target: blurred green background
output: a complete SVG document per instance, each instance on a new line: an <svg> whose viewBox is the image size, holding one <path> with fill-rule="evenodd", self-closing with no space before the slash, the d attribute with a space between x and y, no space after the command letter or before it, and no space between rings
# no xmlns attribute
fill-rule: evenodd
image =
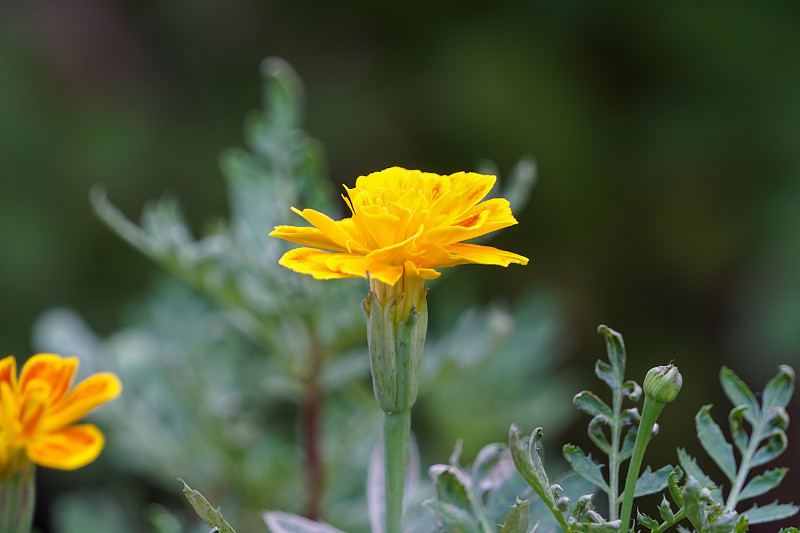
<svg viewBox="0 0 800 533"><path fill-rule="evenodd" d="M604 322L624 334L629 351L629 375L641 378L649 367L675 359L685 377L684 392L663 415L662 427L677 431L695 456L702 453L685 418L710 401L722 426L728 409L715 374L724 363L759 390L781 362L800 368L800 5L792 3L662 4L566 2L405 3L396 7L367 2L256 1L140 2L42 0L0 4L0 346L3 354L29 355L31 325L45 309L65 304L77 310L96 331L107 335L120 327L127 303L146 291L159 270L100 224L88 207L88 188L101 182L126 215L136 219L143 204L167 191L180 200L195 231L229 209L217 162L221 149L242 144L242 116L260 104L259 62L266 56L282 56L296 68L307 89L306 129L325 145L331 183L351 185L358 175L396 164L445 174L473 168L488 157L506 174L521 155L532 155L540 178L518 225L499 236L493 244L533 258L528 268L461 267L430 293L431 306L454 312L459 305L503 299L513 302L528 289L557 293L565 318L558 372L573 376L580 387L555 400L566 404L581 387L603 392L590 369L604 349L595 327ZM781 462L793 468L782 485L781 500L800 500L800 454L788 452ZM652 453L674 463L674 441L657 438ZM584 419L578 418L559 438L584 443ZM797 421L790 429L790 448L800 441ZM796 398L789 416L800 417Z"/></svg>

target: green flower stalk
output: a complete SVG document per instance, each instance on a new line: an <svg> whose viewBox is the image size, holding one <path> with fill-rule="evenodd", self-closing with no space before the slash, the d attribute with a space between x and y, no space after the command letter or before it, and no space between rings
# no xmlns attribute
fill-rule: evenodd
<svg viewBox="0 0 800 533"><path fill-rule="evenodd" d="M676 366L671 363L669 365L652 368L646 375L643 386L645 398L635 442L627 474L622 504L620 533L627 532L630 524L635 488L647 444L652 430L664 406L675 399L680 391L683 381L682 377Z"/></svg>
<svg viewBox="0 0 800 533"><path fill-rule="evenodd" d="M22 454L18 454L17 460L13 461L14 467L0 475L0 533L29 533L31 529L35 503L35 465Z"/></svg>

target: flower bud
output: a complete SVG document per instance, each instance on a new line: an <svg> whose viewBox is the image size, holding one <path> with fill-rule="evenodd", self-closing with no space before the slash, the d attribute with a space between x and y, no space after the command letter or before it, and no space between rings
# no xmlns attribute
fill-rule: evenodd
<svg viewBox="0 0 800 533"><path fill-rule="evenodd" d="M677 396L682 386L682 377L676 366L671 363L669 365L654 367L647 374L645 378L643 388L645 394L662 403L668 403L674 400Z"/></svg>

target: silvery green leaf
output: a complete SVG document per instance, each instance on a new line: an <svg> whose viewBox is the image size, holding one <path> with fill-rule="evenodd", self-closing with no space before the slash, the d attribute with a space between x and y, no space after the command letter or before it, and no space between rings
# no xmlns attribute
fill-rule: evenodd
<svg viewBox="0 0 800 533"><path fill-rule="evenodd" d="M768 382L762 394L762 413L765 414L770 412L773 408L778 407L786 408L793 392L794 378L794 372L792 368L786 365L780 365L778 374Z"/></svg>
<svg viewBox="0 0 800 533"><path fill-rule="evenodd" d="M435 500L428 500L422 503L427 510L435 515L443 530L455 533L482 533L478 520L466 510L452 504Z"/></svg>
<svg viewBox="0 0 800 533"><path fill-rule="evenodd" d="M603 490L608 493L610 490L604 478L601 470L602 466L592 460L591 455L587 455L578 447L567 443L563 448L563 456L574 470L583 477Z"/></svg>
<svg viewBox="0 0 800 533"><path fill-rule="evenodd" d="M682 448L678 448L677 453L681 467L687 475L692 477L700 486L707 487L715 487L716 485L700 468L697 464L695 459Z"/></svg>
<svg viewBox="0 0 800 533"><path fill-rule="evenodd" d="M785 528L781 529L778 533L800 533L800 530L794 527L789 527L791 528Z"/></svg>
<svg viewBox="0 0 800 533"><path fill-rule="evenodd" d="M766 444L761 446L754 455L749 466L755 467L769 462L776 458L784 452L788 445L788 440L786 434L782 431L778 430L770 437Z"/></svg>
<svg viewBox="0 0 800 533"><path fill-rule="evenodd" d="M753 393L745 383L730 369L723 366L720 372L720 381L723 389L726 395L735 407L743 406L748 409L743 413L745 418L752 424L755 424L760 415L760 407Z"/></svg>
<svg viewBox="0 0 800 533"><path fill-rule="evenodd" d="M630 400L634 402L638 402L643 392L641 386L633 380L628 380L623 384L622 391L623 395L628 396Z"/></svg>
<svg viewBox="0 0 800 533"><path fill-rule="evenodd" d="M759 496L778 486L783 479L788 469L786 468L776 468L778 469L769 470L751 479L743 489L739 496L739 501Z"/></svg>
<svg viewBox="0 0 800 533"><path fill-rule="evenodd" d="M265 511L262 516L271 533L345 533L340 530L322 522L317 522L304 517L285 512L277 511Z"/></svg>
<svg viewBox="0 0 800 533"><path fill-rule="evenodd" d="M695 418L697 434L702 446L730 481L733 482L736 477L736 465L732 447L726 440L721 430L711 417L709 413L712 404L709 404L702 407L698 412Z"/></svg>
<svg viewBox="0 0 800 533"><path fill-rule="evenodd" d="M183 491L185 496L196 512L199 517L210 527L215 528L221 533L236 533L233 529L224 519L219 509L213 508L200 492L190 488L186 482L180 479L184 486ZM279 530L274 533L281 533Z"/></svg>
<svg viewBox="0 0 800 533"><path fill-rule="evenodd" d="M550 484L539 453L541 448L540 443L542 436L542 428L536 428L532 434L528 444L522 442L518 427L512 424L509 433L509 446L515 465L522 476L542 499L548 499L553 500L550 488Z"/></svg>
<svg viewBox="0 0 800 533"><path fill-rule="evenodd" d="M729 414L729 427L735 444L740 453L745 453L749 439L745 431L743 421L746 411L750 409L746 406L741 405L732 409Z"/></svg>
<svg viewBox="0 0 800 533"><path fill-rule="evenodd" d="M779 504L776 500L770 504L760 507L756 505L744 513L749 519L749 524L756 524L779 520L790 517L797 513L800 508L792 504Z"/></svg>
<svg viewBox="0 0 800 533"><path fill-rule="evenodd" d="M646 495L655 493L660 491L667 487L669 475L674 471L674 466L668 465L652 472L649 465L639 478L636 483L634 495L635 498Z"/></svg>
<svg viewBox="0 0 800 533"><path fill-rule="evenodd" d="M787 429L789 424L789 417L787 411L781 407L775 407L769 414L765 436L770 436L779 431Z"/></svg>
<svg viewBox="0 0 800 533"><path fill-rule="evenodd" d="M602 334L605 338L608 357L612 367L616 376L616 387L613 388L621 387L624 381L624 374L626 366L626 358L624 342L621 334L604 325L598 326L598 333Z"/></svg>
<svg viewBox="0 0 800 533"><path fill-rule="evenodd" d="M619 377L611 365L601 360L597 360L595 367L595 373L597 377L606 383L612 390L618 388L620 383Z"/></svg>
<svg viewBox="0 0 800 533"><path fill-rule="evenodd" d="M574 396L573 403L578 409L592 416L603 416L607 419L611 418L613 415L611 408L600 398L590 391L582 391Z"/></svg>
<svg viewBox="0 0 800 533"><path fill-rule="evenodd" d="M619 519L614 521L602 523L580 522L570 525L570 532L581 533L619 533L621 523Z"/></svg>
<svg viewBox="0 0 800 533"><path fill-rule="evenodd" d="M526 500L521 500L517 499L516 503L512 506L505 521L500 527L498 533L528 533L529 529L530 515L530 503Z"/></svg>
<svg viewBox="0 0 800 533"><path fill-rule="evenodd" d="M490 528L482 504L472 491L472 480L469 475L460 469L451 465L440 465L432 465L429 470L430 475L434 482L438 502L462 509L475 519L485 532Z"/></svg>
<svg viewBox="0 0 800 533"><path fill-rule="evenodd" d="M592 418L588 425L587 431L588 435L594 444L603 452L607 455L611 455L611 446L604 432L604 427L608 425L608 419L601 415L599 415Z"/></svg>

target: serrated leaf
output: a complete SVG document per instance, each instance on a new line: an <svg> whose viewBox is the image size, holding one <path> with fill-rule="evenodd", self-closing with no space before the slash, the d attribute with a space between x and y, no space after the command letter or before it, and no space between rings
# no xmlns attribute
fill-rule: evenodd
<svg viewBox="0 0 800 533"><path fill-rule="evenodd" d="M725 393L728 398L735 407L743 406L747 408L744 417L752 424L756 423L760 415L760 408L754 394L744 382L730 369L723 366L720 372L720 382Z"/></svg>
<svg viewBox="0 0 800 533"><path fill-rule="evenodd" d="M643 513L637 509L637 514L636 519L639 524L646 527L651 530L657 529L660 523L656 520Z"/></svg>
<svg viewBox="0 0 800 533"><path fill-rule="evenodd" d="M584 478L603 490L608 493L610 490L602 474L602 466L592 460L591 455L587 455L578 447L567 443L563 448L563 456L574 470Z"/></svg>
<svg viewBox="0 0 800 533"><path fill-rule="evenodd" d="M744 513L749 519L749 524L756 524L779 520L790 517L797 513L800 508L792 504L780 504L776 501L759 508L756 504L749 510Z"/></svg>
<svg viewBox="0 0 800 533"><path fill-rule="evenodd" d="M683 476L683 470L679 467L675 467L675 469L668 477L668 488L670 493L673 500L679 507L683 507L683 500L680 489L678 483Z"/></svg>
<svg viewBox="0 0 800 533"><path fill-rule="evenodd" d="M788 469L786 468L776 468L778 469L769 470L751 479L743 489L739 496L739 501L761 495L778 486L783 479Z"/></svg>
<svg viewBox="0 0 800 533"><path fill-rule="evenodd" d="M613 415L611 408L600 398L590 391L582 391L574 396L573 403L578 409L592 416L600 415L610 419Z"/></svg>
<svg viewBox="0 0 800 533"><path fill-rule="evenodd" d="M715 487L716 485L711 478L704 473L697 464L695 459L682 448L678 448L677 453L681 467L687 475L693 477L701 486L708 487Z"/></svg>
<svg viewBox="0 0 800 533"><path fill-rule="evenodd" d="M745 453L749 439L745 431L743 421L745 413L750 409L746 406L741 405L732 409L729 414L729 426L734 443L739 451L743 454Z"/></svg>
<svg viewBox="0 0 800 533"><path fill-rule="evenodd" d="M669 475L674 471L674 466L668 465L653 472L648 465L637 481L635 487L634 498L655 493L660 491L667 487Z"/></svg>
<svg viewBox="0 0 800 533"><path fill-rule="evenodd" d="M770 437L766 444L761 446L754 455L750 464L751 468L767 463L778 457L780 455L785 451L788 445L788 440L786 434L782 431L778 430Z"/></svg>
<svg viewBox="0 0 800 533"><path fill-rule="evenodd" d="M786 408L793 392L794 378L794 372L791 367L782 364L779 368L779 373L767 383L762 395L762 414L770 413L771 410L777 407Z"/></svg>
<svg viewBox="0 0 800 533"><path fill-rule="evenodd" d="M736 465L732 447L726 440L721 430L711 417L709 413L712 404L702 406L695 417L697 434L700 441L703 447L729 480L732 482L736 479Z"/></svg>
<svg viewBox="0 0 800 533"><path fill-rule="evenodd" d="M324 523L314 521L304 517L281 511L265 511L262 516L271 533L345 533L340 530Z"/></svg>
<svg viewBox="0 0 800 533"><path fill-rule="evenodd" d="M626 356L624 343L622 335L610 328L604 325L600 325L597 331L605 337L607 353L615 375L616 386L611 388L617 388L622 387L626 365Z"/></svg>
<svg viewBox="0 0 800 533"><path fill-rule="evenodd" d="M199 491L190 488L186 482L179 478L183 485L183 493L198 515L209 527L217 528L220 533L236 533L233 529L224 519L218 507L214 509L211 505Z"/></svg>
<svg viewBox="0 0 800 533"><path fill-rule="evenodd" d="M528 533L529 529L530 515L530 503L526 500L521 500L517 499L516 503L512 506L505 521L500 527L498 533Z"/></svg>

